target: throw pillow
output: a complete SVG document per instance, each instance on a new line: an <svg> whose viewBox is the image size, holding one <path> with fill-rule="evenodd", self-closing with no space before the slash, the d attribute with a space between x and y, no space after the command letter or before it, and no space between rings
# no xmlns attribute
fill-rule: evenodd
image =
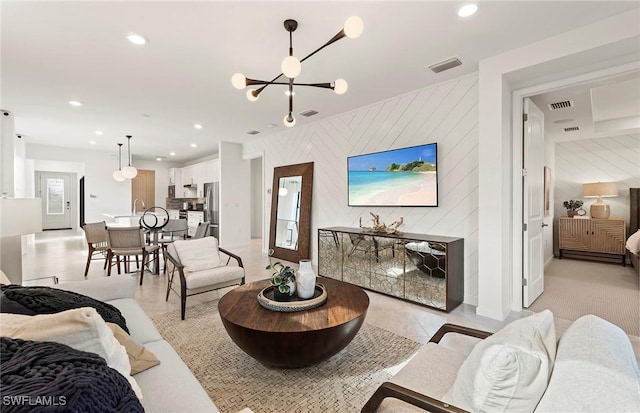
<svg viewBox="0 0 640 413"><path fill-rule="evenodd" d="M2 374L0 380L2 391L3 411L12 412L118 412L143 413L144 409L128 383L118 372L108 366L104 359L93 353L76 350L60 343L32 341L0 337L0 359L2 366Z"/></svg>
<svg viewBox="0 0 640 413"><path fill-rule="evenodd" d="M444 397L444 401L469 411L478 412L532 412L540 400L547 386L553 366L556 350L556 340L553 315L550 311L546 310L528 317L512 322L496 333L477 344L459 369L453 386Z"/></svg>
<svg viewBox="0 0 640 413"><path fill-rule="evenodd" d="M594 315L586 315L575 321L564 333L559 340L556 359L550 382L536 410L538 412L640 412L640 369L629 338L625 332L615 325Z"/></svg>
<svg viewBox="0 0 640 413"><path fill-rule="evenodd" d="M179 257L180 263L185 267L185 271L194 272L214 268L223 265L219 256L218 243L216 237L203 237L205 238L190 240L180 240L174 241L173 245Z"/></svg>
<svg viewBox="0 0 640 413"><path fill-rule="evenodd" d="M73 292L50 287L36 286L2 285L0 288L4 296L3 301L8 300L15 302L22 306L27 308L35 314L51 314L72 309L86 307L92 307L96 309L100 315L105 321L115 323L121 326L125 331L129 332L125 319L119 310L114 306L87 296ZM0 311L5 312L9 307L3 306Z"/></svg>
<svg viewBox="0 0 640 413"><path fill-rule="evenodd" d="M131 368L126 350L116 339L112 331L94 308L87 307L51 314L30 316L13 314L4 314L0 326L0 336L27 340L56 342L67 345L77 350L94 353L105 359L109 367L113 368L125 377L130 383L136 394L141 398L142 393L138 385L131 375Z"/></svg>
<svg viewBox="0 0 640 413"><path fill-rule="evenodd" d="M131 368L131 375L134 375L138 373L160 364L160 362L152 352L137 343L121 328L117 324L107 323L107 325L112 331L116 339L126 350Z"/></svg>

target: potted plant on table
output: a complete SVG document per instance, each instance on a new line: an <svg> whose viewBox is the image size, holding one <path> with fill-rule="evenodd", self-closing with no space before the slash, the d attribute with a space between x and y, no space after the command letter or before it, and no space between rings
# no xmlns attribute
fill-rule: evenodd
<svg viewBox="0 0 640 413"><path fill-rule="evenodd" d="M280 262L274 262L276 263L271 263L265 268L273 271L270 281L274 288L274 301L287 301L295 292L295 272L293 268L283 264Z"/></svg>
<svg viewBox="0 0 640 413"><path fill-rule="evenodd" d="M576 215L577 214L577 210L581 208L583 204L583 201L575 200L568 200L570 201L565 201L564 200L563 205L567 210L567 216L572 217Z"/></svg>

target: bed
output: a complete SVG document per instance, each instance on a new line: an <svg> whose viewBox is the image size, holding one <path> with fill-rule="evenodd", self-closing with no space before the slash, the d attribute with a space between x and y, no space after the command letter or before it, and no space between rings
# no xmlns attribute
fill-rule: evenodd
<svg viewBox="0 0 640 413"><path fill-rule="evenodd" d="M629 230L628 234L630 239L637 233L640 228L640 188L630 188L630 211ZM629 253L632 264L637 271L640 277L640 259L637 253L634 253L630 250Z"/></svg>

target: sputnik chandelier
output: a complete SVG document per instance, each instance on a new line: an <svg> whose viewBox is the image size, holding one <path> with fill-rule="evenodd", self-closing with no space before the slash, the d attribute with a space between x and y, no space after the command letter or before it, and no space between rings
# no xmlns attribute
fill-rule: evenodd
<svg viewBox="0 0 640 413"><path fill-rule="evenodd" d="M323 45L300 60L293 55L292 33L297 29L298 24L296 20L288 19L284 21L284 28L289 34L289 52L288 56L284 58L281 64L281 68L282 72L270 81L259 80L248 78L241 73L237 73L232 76L231 81L233 86L238 89L243 89L248 86L254 86L261 85L261 87L247 90L247 97L250 101L254 101L258 100L260 94L268 85L284 85L288 86L289 109L287 114L283 120L285 126L293 127L297 121L293 115L293 98L294 94L293 89L294 86L303 86L323 88L332 90L339 95L346 93L348 86L347 82L343 79L338 79L333 82L321 83L295 83L294 79L301 74L301 63L317 53L326 47L345 37L352 38L356 38L360 36L363 30L363 20L356 16L351 16L346 20L344 28ZM283 75L287 77L288 81L278 81Z"/></svg>

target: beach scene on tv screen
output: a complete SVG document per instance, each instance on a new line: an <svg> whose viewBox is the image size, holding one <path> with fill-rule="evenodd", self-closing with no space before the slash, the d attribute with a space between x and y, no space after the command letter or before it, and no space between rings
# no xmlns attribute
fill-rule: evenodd
<svg viewBox="0 0 640 413"><path fill-rule="evenodd" d="M348 197L350 206L437 206L437 182L436 143L363 155L348 157Z"/></svg>

